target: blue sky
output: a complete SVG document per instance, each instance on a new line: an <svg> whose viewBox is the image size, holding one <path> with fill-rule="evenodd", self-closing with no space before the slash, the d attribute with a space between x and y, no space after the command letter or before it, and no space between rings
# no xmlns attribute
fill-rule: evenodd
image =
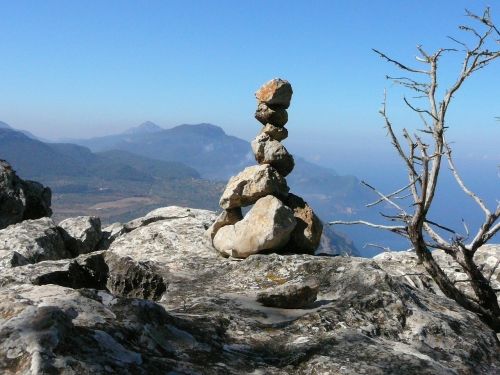
<svg viewBox="0 0 500 375"><path fill-rule="evenodd" d="M114 133L148 120L167 128L182 123L210 122L222 126L228 133L250 140L260 129L253 117L255 103L253 92L263 83L273 77L284 77L292 83L295 92L290 111L288 147L293 151L326 165L344 159L342 172L371 165L365 160L368 154L392 155L378 113L384 88L388 88L391 113L398 124L409 126L416 124L413 115L401 110L401 92L383 78L396 71L372 53L371 48L378 48L406 62L412 62L416 44L422 44L430 50L451 44L446 35L460 36L456 26L465 21L464 8L479 12L487 5L491 5L495 19L500 19L500 4L499 0L339 1L95 1L8 1L0 0L0 120L47 138L87 137ZM481 72L466 85L450 112L451 125L450 136L465 156L500 160L497 143L500 138L500 123L493 118L500 115L500 67L498 63ZM448 60L449 66L442 76L446 82L457 67L455 60Z"/></svg>

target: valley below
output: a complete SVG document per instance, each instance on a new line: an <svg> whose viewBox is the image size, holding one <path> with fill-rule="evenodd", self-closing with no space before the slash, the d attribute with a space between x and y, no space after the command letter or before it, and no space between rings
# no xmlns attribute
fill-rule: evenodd
<svg viewBox="0 0 500 375"><path fill-rule="evenodd" d="M104 183L100 189L76 192L62 192L55 187L53 195L54 220L59 221L71 217L83 215L99 216L104 224L110 224L114 222L125 222L145 214L155 208L172 205L189 206L206 209L217 210L218 206L218 199L224 187L224 183L198 179L186 179L188 180L164 181L158 181L146 186L142 184L131 184L126 181L111 183ZM50 181L46 184L50 185Z"/></svg>

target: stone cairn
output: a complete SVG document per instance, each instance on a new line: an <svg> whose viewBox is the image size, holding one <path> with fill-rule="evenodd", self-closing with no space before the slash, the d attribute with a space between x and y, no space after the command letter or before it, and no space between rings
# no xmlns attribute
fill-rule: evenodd
<svg viewBox="0 0 500 375"><path fill-rule="evenodd" d="M293 91L288 81L277 78L266 83L255 93L258 103L255 117L264 127L251 144L258 165L248 167L230 179L220 200L220 205L224 210L206 232L216 249L225 256L244 258L256 253L277 251L313 254L319 244L322 231L322 224L309 205L301 198L289 192L289 188L285 178L294 168L294 158L280 142L288 137L288 130L284 127L288 120L287 108L289 107ZM253 205L245 216L242 215L242 207Z"/></svg>

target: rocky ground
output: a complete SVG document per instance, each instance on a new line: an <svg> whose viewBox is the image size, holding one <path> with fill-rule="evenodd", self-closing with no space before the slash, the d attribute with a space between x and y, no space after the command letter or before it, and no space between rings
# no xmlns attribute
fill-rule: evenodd
<svg viewBox="0 0 500 375"><path fill-rule="evenodd" d="M441 295L419 267L412 253L386 253L374 259L304 255L259 254L240 260L220 256L203 233L215 220L214 212L177 207L165 207L131 222L101 229L98 220L86 217L75 218L57 225L49 218L23 221L0 230L0 372L4 374L500 374L500 353L497 338L477 317ZM486 247L478 252L479 260L492 269L500 257L499 247ZM461 278L450 263L447 272ZM491 278L500 283L500 275L497 269ZM438 257L445 264L445 255Z"/></svg>

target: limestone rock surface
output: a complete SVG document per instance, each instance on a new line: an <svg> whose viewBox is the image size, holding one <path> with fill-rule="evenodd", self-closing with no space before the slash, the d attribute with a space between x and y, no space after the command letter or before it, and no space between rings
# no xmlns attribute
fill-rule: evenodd
<svg viewBox="0 0 500 375"><path fill-rule="evenodd" d="M104 256L105 262L108 269L108 274L106 284L107 289L122 297L158 300L166 290L167 284L160 271L156 263L151 261L144 261L136 262L133 258L119 256L112 252L107 252Z"/></svg>
<svg viewBox="0 0 500 375"><path fill-rule="evenodd" d="M323 230L323 225L321 221L317 216L309 205L300 197L290 193L284 203L293 210L297 225L291 234L290 241L287 248L295 253L301 253L314 254L316 250L319 246Z"/></svg>
<svg viewBox="0 0 500 375"><path fill-rule="evenodd" d="M128 232L127 231L124 224L116 222L109 225L101 230L102 234L101 240L98 245L98 250L104 250L108 249L111 244L115 239L124 234Z"/></svg>
<svg viewBox="0 0 500 375"><path fill-rule="evenodd" d="M60 222L58 226L62 229L62 233L66 246L71 253L76 256L76 255L88 253L97 250L97 247L102 238L101 222L99 218L94 216L78 216L80 217L69 218Z"/></svg>
<svg viewBox="0 0 500 375"><path fill-rule="evenodd" d="M280 108L285 109L289 107L291 99L293 92L291 85L288 81L279 78L275 78L266 83L257 91L255 95L258 100L273 108Z"/></svg>
<svg viewBox="0 0 500 375"><path fill-rule="evenodd" d="M84 254L77 257L58 260L49 260L31 264L10 268L3 268L0 277L0 287L12 284L25 284L42 285L53 284L76 289L84 288L105 289L107 280L109 275L109 268L105 260L105 252L101 251L97 251L90 254Z"/></svg>
<svg viewBox="0 0 500 375"><path fill-rule="evenodd" d="M424 267L418 263L417 257L414 252L384 252L372 258L383 268L390 274L394 276L403 278L405 282L419 289L430 291L439 295L443 294L435 282L425 271ZM494 289L500 291L500 268L497 263L500 258L500 245L496 244L485 245L478 250L474 256L474 260L482 269L484 274L488 275L492 275L490 280ZM454 284L470 297L474 299L474 295L470 283L463 281L468 279L468 277L454 260L442 250L433 250L433 256L452 282L461 281Z"/></svg>
<svg viewBox="0 0 500 375"><path fill-rule="evenodd" d="M277 141L281 141L287 138L288 136L288 131L286 128L273 125L271 123L267 123L263 128L261 132L266 134L272 138L272 139Z"/></svg>
<svg viewBox="0 0 500 375"><path fill-rule="evenodd" d="M277 127L284 127L288 120L288 114L286 109L281 109L277 108L273 109L268 106L264 103L259 103L256 110L255 114L255 118L264 125L268 124L268 123L272 124Z"/></svg>
<svg viewBox="0 0 500 375"><path fill-rule="evenodd" d="M214 246L217 250L226 255L241 258L245 258L253 254L266 250L275 250L280 248L287 243L294 228L296 223L292 210L284 205L281 201L273 196L269 195L258 200L242 220L233 225L224 226L216 234L213 241Z"/></svg>
<svg viewBox="0 0 500 375"><path fill-rule="evenodd" d="M172 206L170 207L164 207L153 210L144 216L130 221L126 223L114 223L108 226L103 229L103 238L98 247L103 250L108 249L113 242L118 238L126 234L154 223L169 220L181 219L189 217L193 215L191 209Z"/></svg>
<svg viewBox="0 0 500 375"><path fill-rule="evenodd" d="M273 139L268 135L264 133L261 133L250 143L256 159L259 164L269 164L274 168L283 176L287 176L293 169L295 164L293 157L280 142Z"/></svg>
<svg viewBox="0 0 500 375"><path fill-rule="evenodd" d="M138 227L117 237L108 250L120 256L127 256L141 262L151 261L162 264L164 268L170 265L174 270L182 265L190 264L195 269L201 266L204 257L219 257L212 247L209 240L203 234L215 220L216 216L212 211L173 206L156 209L145 216L143 222L148 222L148 218L154 218L158 219Z"/></svg>
<svg viewBox="0 0 500 375"><path fill-rule="evenodd" d="M166 312L145 303L134 304L123 299L117 299L107 293L83 289L77 290L56 285L37 286L26 284L22 284L3 289L0 305L0 338L0 373L7 374L101 374L107 373L136 374L156 373L154 367L143 362L143 353L138 353L132 342L123 346L119 337L137 337L137 344L145 350L151 342L165 334L168 329L158 330L160 321L166 325ZM152 319L150 329L154 334L143 331L147 317L158 314L156 319ZM157 345L156 350L162 347Z"/></svg>
<svg viewBox="0 0 500 375"><path fill-rule="evenodd" d="M67 258L73 256L66 248L62 235L53 221L47 217L34 220L26 220L20 223L12 225L4 229L0 230L0 264L4 267L14 267L30 263L36 263L45 260L51 260Z"/></svg>
<svg viewBox="0 0 500 375"><path fill-rule="evenodd" d="M496 338L478 318L449 299L433 293L431 289L415 287L412 279L392 271L395 260L300 255L259 254L237 261L220 257L203 234L215 219L214 212L176 207L160 209L163 219L140 226L117 237L108 250L82 255L77 258L43 262L12 268L0 268L0 374L106 374L265 374L276 375L347 374L408 374L412 375L495 374L500 371L500 360ZM107 283L112 262L121 258L127 264L138 265L145 262L148 271L137 288L145 288L153 275L162 277L166 289L157 300L153 289L143 298L126 298L119 294L128 289L109 290L115 283ZM305 282L313 277L319 285L316 303L299 309L286 309L264 306L256 300L259 293L282 285ZM494 248L486 247L477 258L487 266L500 258ZM398 261L411 258L411 254L403 253Z"/></svg>
<svg viewBox="0 0 500 375"><path fill-rule="evenodd" d="M267 195L274 195L280 197L285 197L288 193L289 189L284 178L272 167L267 164L248 167L238 174L230 179L220 199L220 206L225 209L229 209L234 208L251 205L261 198Z"/></svg>

